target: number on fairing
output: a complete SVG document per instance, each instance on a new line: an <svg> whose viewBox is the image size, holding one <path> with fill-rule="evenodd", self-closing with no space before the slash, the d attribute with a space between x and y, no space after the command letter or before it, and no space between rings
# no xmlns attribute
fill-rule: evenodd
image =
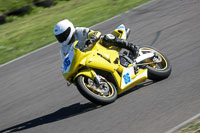
<svg viewBox="0 0 200 133"><path fill-rule="evenodd" d="M125 73L127 74L123 75L124 80L125 84L128 84L131 80L129 73Z"/></svg>
<svg viewBox="0 0 200 133"><path fill-rule="evenodd" d="M66 59L65 57L63 64L64 62L64 70L66 71L70 65L71 63L69 57L67 57Z"/></svg>

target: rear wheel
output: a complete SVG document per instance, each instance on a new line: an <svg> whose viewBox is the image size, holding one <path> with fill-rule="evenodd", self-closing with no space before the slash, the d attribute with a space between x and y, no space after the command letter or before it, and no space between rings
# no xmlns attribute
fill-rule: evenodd
<svg viewBox="0 0 200 133"><path fill-rule="evenodd" d="M143 62L149 64L146 66L148 70L148 77L149 79L157 81L162 80L166 78L170 75L171 71L171 65L169 61L165 55L158 50L150 46L144 46L140 47L140 54L143 53L141 54L150 53L154 53L156 56L151 59L148 59Z"/></svg>
<svg viewBox="0 0 200 133"><path fill-rule="evenodd" d="M76 79L76 84L79 91L83 96L92 102L101 105L105 105L111 103L115 101L117 97L117 92L115 86L111 83L107 81L104 77L100 76L100 84L98 87L92 79L87 77L87 76L82 75L77 78Z"/></svg>

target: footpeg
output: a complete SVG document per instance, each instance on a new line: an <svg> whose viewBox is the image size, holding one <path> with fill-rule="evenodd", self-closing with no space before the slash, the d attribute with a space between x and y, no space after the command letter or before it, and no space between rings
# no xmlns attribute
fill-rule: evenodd
<svg viewBox="0 0 200 133"><path fill-rule="evenodd" d="M138 68L136 62L134 60L133 65L133 69L134 67L135 76L138 72Z"/></svg>

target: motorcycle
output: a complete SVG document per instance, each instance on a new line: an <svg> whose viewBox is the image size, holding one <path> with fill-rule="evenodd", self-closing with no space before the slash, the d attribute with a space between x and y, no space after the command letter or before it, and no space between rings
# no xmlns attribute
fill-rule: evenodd
<svg viewBox="0 0 200 133"><path fill-rule="evenodd" d="M63 67L62 69L64 78L71 84L72 83L76 86L81 94L86 98L92 102L101 105L105 105L114 102L117 98L117 96L131 89L135 86L144 82L148 79L156 81L162 80L166 78L170 75L171 71L171 66L169 61L166 56L156 49L150 46L140 46L139 51L138 57L134 59L132 55L131 51L121 48L113 46L107 47L101 45L101 38L98 41L90 46L85 48L81 50L76 47L79 41L75 41L73 45L71 46L70 51L65 57L63 61ZM122 24L113 31L112 34L117 37L121 39L127 39L129 34L129 29L126 29L124 25Z"/></svg>

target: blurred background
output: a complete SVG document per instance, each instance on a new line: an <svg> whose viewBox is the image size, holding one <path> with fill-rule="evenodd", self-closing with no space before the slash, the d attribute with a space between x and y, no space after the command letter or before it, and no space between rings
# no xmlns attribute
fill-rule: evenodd
<svg viewBox="0 0 200 133"><path fill-rule="evenodd" d="M124 12L150 0L146 0L91 0L5 0L0 0L0 64L2 64L28 53L34 50L42 47L56 41L53 34L53 28L57 22L61 20L66 18L73 22L74 25L77 26L89 27L95 24L105 20L118 14Z"/></svg>

